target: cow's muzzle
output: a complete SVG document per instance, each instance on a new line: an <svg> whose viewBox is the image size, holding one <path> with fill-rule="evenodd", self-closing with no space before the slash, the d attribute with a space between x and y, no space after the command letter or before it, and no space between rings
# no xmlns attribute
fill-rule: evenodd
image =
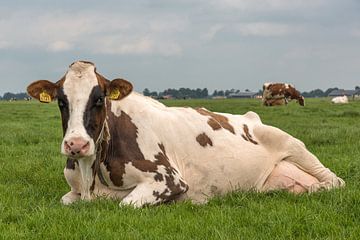
<svg viewBox="0 0 360 240"><path fill-rule="evenodd" d="M88 156L90 148L90 142L82 138L78 137L74 138L72 138L68 140L64 141L64 153L70 157L72 157L76 158L81 157Z"/></svg>

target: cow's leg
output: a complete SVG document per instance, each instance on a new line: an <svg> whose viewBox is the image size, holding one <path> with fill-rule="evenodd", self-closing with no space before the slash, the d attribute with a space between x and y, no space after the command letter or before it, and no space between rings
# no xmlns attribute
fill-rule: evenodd
<svg viewBox="0 0 360 240"><path fill-rule="evenodd" d="M149 177L144 181L140 183L121 201L120 205L131 205L135 207L141 207L145 205L153 205L166 202L177 199L180 195L188 190L188 186L178 173L174 169L165 173L167 174L156 173L155 177Z"/></svg>
<svg viewBox="0 0 360 240"><path fill-rule="evenodd" d="M345 185L344 181L338 177L321 163L318 158L306 149L304 143L279 129L269 126L263 125L254 126L254 134L256 138L260 140L259 144L263 144L264 146L269 148L269 151L275 154L280 154L281 161L286 161L294 165L298 168L314 177L319 181L312 184L307 190L309 192L314 192L323 189L328 189L341 187Z"/></svg>
<svg viewBox="0 0 360 240"><path fill-rule="evenodd" d="M78 164L76 160L68 159L67 164L64 170L64 175L67 182L71 188L71 191L66 194L61 198L61 202L65 205L71 204L72 203L78 200L80 200L81 184L81 177L79 168Z"/></svg>
<svg viewBox="0 0 360 240"><path fill-rule="evenodd" d="M306 172L315 177L319 180L319 183L312 184L308 190L310 192L315 192L319 190L325 189L327 190L344 186L345 182L334 173L327 168L319 161L317 157L307 150L304 144L298 139L293 138L289 143L289 151L288 149L289 154L284 160L294 164L296 166Z"/></svg>

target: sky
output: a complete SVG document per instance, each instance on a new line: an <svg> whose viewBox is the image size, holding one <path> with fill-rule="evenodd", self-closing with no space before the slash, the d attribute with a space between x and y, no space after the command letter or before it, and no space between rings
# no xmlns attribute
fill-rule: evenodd
<svg viewBox="0 0 360 240"><path fill-rule="evenodd" d="M169 88L208 88L210 93L215 89L260 90L264 82L285 82L294 84L301 92L319 88L325 90L330 87L352 89L360 83L360 0L145 0L128 1L116 0L51 0L7 0L1 0L0 11L0 94L7 92L24 92L27 85L36 80L43 79L57 81L64 75L69 65L76 60L87 60L95 63L98 71L110 80L119 77L129 80L138 92L146 88L157 91Z"/></svg>

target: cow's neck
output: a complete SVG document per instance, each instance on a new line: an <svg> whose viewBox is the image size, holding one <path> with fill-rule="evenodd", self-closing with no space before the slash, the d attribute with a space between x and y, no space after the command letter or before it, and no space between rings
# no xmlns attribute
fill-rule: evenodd
<svg viewBox="0 0 360 240"><path fill-rule="evenodd" d="M98 138L95 142L96 154L92 156L80 159L79 160L79 165L81 176L82 181L81 188L81 198L85 200L91 200L91 193L93 192L95 185L95 176L98 175L99 179L103 184L107 185L102 176L100 169L100 162L103 161L105 155L106 155L108 144L110 137L108 125L106 118L103 124L101 131Z"/></svg>
<svg viewBox="0 0 360 240"><path fill-rule="evenodd" d="M92 167L94 162L95 162L96 156L90 156L92 157L83 158L78 160L82 183L81 184L81 199L86 200L90 200L91 198L91 190L93 183L94 179L94 175Z"/></svg>

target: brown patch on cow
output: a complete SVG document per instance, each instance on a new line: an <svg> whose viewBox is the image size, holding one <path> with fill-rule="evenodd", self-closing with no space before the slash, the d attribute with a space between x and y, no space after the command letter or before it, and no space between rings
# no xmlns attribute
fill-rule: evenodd
<svg viewBox="0 0 360 240"><path fill-rule="evenodd" d="M243 124L243 128L245 135L243 133L242 136L246 141L250 141L252 143L256 145L258 145L258 142L255 141L249 131L249 129L247 125L245 124Z"/></svg>
<svg viewBox="0 0 360 240"><path fill-rule="evenodd" d="M132 162L135 162L136 167L143 169L143 166L137 161L145 160L144 156L141 151L136 140L137 136L137 127L132 121L131 117L122 111L120 116L118 117L111 112L111 102L109 101L107 105L108 121L109 131L111 135L109 142L108 150L105 158L104 163L107 169L110 173L110 178L113 183L117 186L123 186L123 176L125 173L125 164Z"/></svg>
<svg viewBox="0 0 360 240"><path fill-rule="evenodd" d="M154 175L154 180L158 182L160 182L164 181L163 175L159 173L156 173L155 177Z"/></svg>
<svg viewBox="0 0 360 240"><path fill-rule="evenodd" d="M163 192L153 191L153 195L155 196L157 201L158 200L160 199L164 202L170 201L176 199L180 194L185 193L188 189L188 185L180 178L179 178L177 170L170 165L169 160L169 159L166 154L165 148L163 144L158 144L161 150L155 157L157 159L156 163L160 164L164 166L165 166L166 174L164 175L167 188L165 188ZM178 179L179 183L175 185L175 175Z"/></svg>
<svg viewBox="0 0 360 240"><path fill-rule="evenodd" d="M66 169L70 169L75 170L76 165L78 165L78 161L76 159L72 159L68 158L67 161L66 165Z"/></svg>
<svg viewBox="0 0 360 240"><path fill-rule="evenodd" d="M197 108L196 111L202 115L210 117L208 121L209 126L214 130L218 130L222 128L227 130L232 133L235 134L234 128L233 127L229 122L228 118L225 117L225 116L208 111L206 109L202 108Z"/></svg>
<svg viewBox="0 0 360 240"><path fill-rule="evenodd" d="M213 130L218 130L222 128L221 124L217 122L217 121L212 118L211 117L208 121L208 123Z"/></svg>
<svg viewBox="0 0 360 240"><path fill-rule="evenodd" d="M111 111L111 102L108 105L108 123L111 136L109 143L107 152L103 162L110 173L110 180L117 186L123 186L123 176L125 173L125 165L131 163L134 167L143 172L148 172L155 173L154 180L158 182L165 182L166 187L163 192L159 192L154 194L157 200L168 201L173 199L178 195L187 191L188 187L186 183L181 178L177 170L171 166L170 161L166 153L164 144L159 143L158 145L161 151L154 155L156 161L152 161L145 159L141 151L137 142L137 127L132 121L131 117L122 111L119 117L115 116ZM158 172L159 168L163 168L165 173ZM177 179L179 183L175 185L175 179Z"/></svg>
<svg viewBox="0 0 360 240"><path fill-rule="evenodd" d="M201 133L203 134L199 134L196 138L196 140L202 147L206 147L208 145L213 146L212 140L205 134L207 133Z"/></svg>
<svg viewBox="0 0 360 240"><path fill-rule="evenodd" d="M145 172L156 172L158 168L156 163L149 160L148 160L142 159L144 160L134 160L131 162L133 166L140 170L140 171Z"/></svg>
<svg viewBox="0 0 360 240"><path fill-rule="evenodd" d="M95 74L97 78L98 82L99 85L102 90L106 93L106 90L110 83L110 80L106 79L105 77L100 74L96 72L96 71L95 69Z"/></svg>
<svg viewBox="0 0 360 240"><path fill-rule="evenodd" d="M242 138L247 141L249 141L247 137L243 134L241 134Z"/></svg>
<svg viewBox="0 0 360 240"><path fill-rule="evenodd" d="M264 101L264 105L267 106L277 106L286 105L287 103L286 99L283 97L281 98L267 99Z"/></svg>

